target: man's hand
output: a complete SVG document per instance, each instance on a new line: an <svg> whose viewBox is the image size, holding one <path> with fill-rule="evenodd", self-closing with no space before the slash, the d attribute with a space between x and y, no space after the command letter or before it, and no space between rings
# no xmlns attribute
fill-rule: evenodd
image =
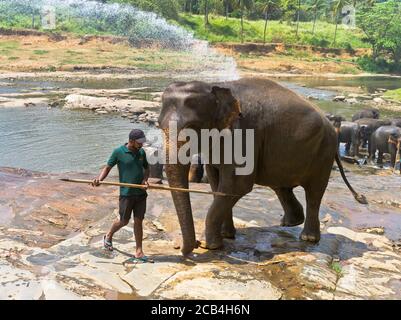
<svg viewBox="0 0 401 320"><path fill-rule="evenodd" d="M95 178L92 182L91 185L94 187L96 187L100 185L100 181L99 178Z"/></svg>
<svg viewBox="0 0 401 320"><path fill-rule="evenodd" d="M145 185L147 190L148 186L149 188L149 184L147 179L142 181L142 185Z"/></svg>

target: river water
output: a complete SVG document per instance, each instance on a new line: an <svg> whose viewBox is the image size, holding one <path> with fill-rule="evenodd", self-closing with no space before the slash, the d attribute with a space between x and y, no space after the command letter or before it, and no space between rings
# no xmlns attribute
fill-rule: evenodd
<svg viewBox="0 0 401 320"><path fill-rule="evenodd" d="M32 108L0 108L0 166L17 167L33 170L58 173L77 172L97 173L107 160L113 149L126 142L129 131L134 127L143 129L151 140L157 132L144 124L133 124L117 115L99 115L93 112L84 110L74 111L57 108L46 108L34 107ZM360 109L364 105L353 105L330 101L336 93L324 88L332 86L361 86L367 91L371 91L375 88L389 88L401 87L401 79L383 78L328 80L304 78L297 78L290 81L286 79L278 79L280 83L305 96L313 96L319 99L316 103L321 109L350 118L355 111ZM17 80L11 83L3 82L0 86L0 94L30 92L37 90L45 93L55 88L76 88L109 89L141 87L148 87L142 91L137 93L138 98L150 98L149 92L160 91L173 80L166 78L146 78L131 80L98 80L67 82L43 81L21 81ZM390 117L401 114L384 110L381 115Z"/></svg>

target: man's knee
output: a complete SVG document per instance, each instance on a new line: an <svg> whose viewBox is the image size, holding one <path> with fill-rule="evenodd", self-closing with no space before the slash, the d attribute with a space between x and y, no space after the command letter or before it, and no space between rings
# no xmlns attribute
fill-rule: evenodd
<svg viewBox="0 0 401 320"><path fill-rule="evenodd" d="M120 219L120 224L121 226L125 226L128 225L129 221L130 220Z"/></svg>

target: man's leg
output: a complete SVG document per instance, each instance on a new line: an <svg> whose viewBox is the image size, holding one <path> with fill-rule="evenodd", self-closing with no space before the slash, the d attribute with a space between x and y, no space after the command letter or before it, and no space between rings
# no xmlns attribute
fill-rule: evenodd
<svg viewBox="0 0 401 320"><path fill-rule="evenodd" d="M106 240L110 241L110 243L115 232L116 232L129 223L129 220L123 220L119 219L114 221L109 231L106 235Z"/></svg>
<svg viewBox="0 0 401 320"><path fill-rule="evenodd" d="M146 210L146 205L147 195L143 195L145 196L137 196L136 199L135 203L133 207L134 215L134 232L136 244L136 251L135 256L136 258L140 258L144 256L142 245L143 237L143 221Z"/></svg>
<svg viewBox="0 0 401 320"><path fill-rule="evenodd" d="M136 250L135 257L140 258L144 256L143 249L142 250L143 232L143 219L141 218L134 217L134 232L136 244Z"/></svg>
<svg viewBox="0 0 401 320"><path fill-rule="evenodd" d="M114 234L116 232L129 223L130 218L132 210L132 201L127 197L120 196L119 201L119 211L120 219L114 221L109 231L106 235L106 240L111 242Z"/></svg>

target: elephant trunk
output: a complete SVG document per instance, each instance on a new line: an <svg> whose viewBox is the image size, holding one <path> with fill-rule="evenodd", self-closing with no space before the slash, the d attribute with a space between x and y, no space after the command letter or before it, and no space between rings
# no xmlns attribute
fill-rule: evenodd
<svg viewBox="0 0 401 320"><path fill-rule="evenodd" d="M197 241L196 243L194 224L191 206L189 193L177 192L172 191L172 196L182 233L182 241L181 252L185 255L191 253L193 249L197 247ZM169 157L169 153L171 149L178 152L178 148L177 141L172 141L169 139L168 130L165 130L166 136L165 146L166 156L166 164L165 169L170 187L188 188L188 176L190 165L185 165L178 163L172 163Z"/></svg>

